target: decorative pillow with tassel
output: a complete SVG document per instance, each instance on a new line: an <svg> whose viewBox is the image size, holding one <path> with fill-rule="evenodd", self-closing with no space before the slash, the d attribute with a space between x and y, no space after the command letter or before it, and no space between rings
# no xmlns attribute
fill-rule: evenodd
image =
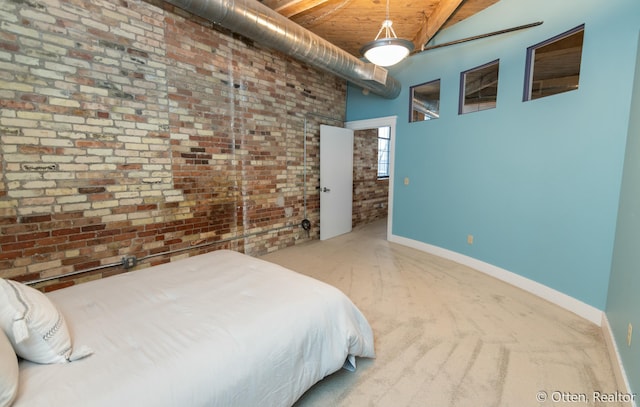
<svg viewBox="0 0 640 407"><path fill-rule="evenodd" d="M41 292L33 288L15 281L0 278L0 327L10 341L17 355L27 360L40 364L64 363L90 355L91 350L83 349L72 356L72 343L69 331L63 316L49 298Z"/></svg>

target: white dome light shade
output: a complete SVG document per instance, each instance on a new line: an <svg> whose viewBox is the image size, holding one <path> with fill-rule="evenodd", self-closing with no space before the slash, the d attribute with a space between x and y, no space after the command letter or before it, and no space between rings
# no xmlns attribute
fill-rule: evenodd
<svg viewBox="0 0 640 407"><path fill-rule="evenodd" d="M387 19L383 21L380 29L374 40L364 45L360 51L369 61L376 65L384 67L395 65L407 56L414 48L413 42L403 39L398 39L396 34L392 26L393 24L389 17L389 0L387 0ZM385 37L379 39L382 33Z"/></svg>
<svg viewBox="0 0 640 407"><path fill-rule="evenodd" d="M414 47L412 42L407 40L395 38L385 38L381 39L377 39L366 44L361 48L360 52L364 55L367 60L376 65L384 67L395 65L406 57L407 57Z"/></svg>

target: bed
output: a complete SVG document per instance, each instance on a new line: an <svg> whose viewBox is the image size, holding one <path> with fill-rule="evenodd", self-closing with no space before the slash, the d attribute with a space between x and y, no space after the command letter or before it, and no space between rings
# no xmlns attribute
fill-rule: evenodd
<svg viewBox="0 0 640 407"><path fill-rule="evenodd" d="M291 406L310 387L324 377L344 367L355 367L355 357L375 357L371 326L354 304L339 289L271 263L232 251L220 250L170 263L85 283L45 294L63 317L70 334L72 349L64 355L63 363L36 363L19 358L18 391L12 407L65 406L231 406ZM16 333L4 328L7 338Z"/></svg>

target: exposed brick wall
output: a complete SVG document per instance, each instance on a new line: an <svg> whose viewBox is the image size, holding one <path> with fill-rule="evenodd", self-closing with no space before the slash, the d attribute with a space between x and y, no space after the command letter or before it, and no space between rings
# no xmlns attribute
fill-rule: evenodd
<svg viewBox="0 0 640 407"><path fill-rule="evenodd" d="M255 255L318 237L319 122L313 114L344 120L346 85L343 80L311 68L233 34L213 28L211 24L156 0L38 0L0 2L0 177L0 277L32 280L96 267L96 273L47 283L46 290L123 271L121 267L101 268L119 262L125 254L144 259L142 266L169 261L168 250L181 257L224 247ZM309 234L299 227L304 212L303 149L305 116L309 118L307 137L307 216L314 226Z"/></svg>
<svg viewBox="0 0 640 407"><path fill-rule="evenodd" d="M382 179L378 180L377 173L377 161L378 147L377 145L378 129L368 129L366 130L359 130L354 132L354 154L353 177L353 215L352 226L354 227L387 217L388 209L388 179Z"/></svg>

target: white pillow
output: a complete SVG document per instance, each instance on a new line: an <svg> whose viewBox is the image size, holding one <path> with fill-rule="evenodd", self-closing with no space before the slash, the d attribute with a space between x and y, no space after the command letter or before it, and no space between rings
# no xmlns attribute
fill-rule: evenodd
<svg viewBox="0 0 640 407"><path fill-rule="evenodd" d="M1 329L0 331L0 407L7 407L11 405L17 394L19 373L18 360L16 355L9 340Z"/></svg>
<svg viewBox="0 0 640 407"><path fill-rule="evenodd" d="M16 354L21 357L30 361L43 364L68 362L72 351L70 334L63 316L50 300L41 292L33 288L17 282L0 278L0 327L10 341Z"/></svg>

